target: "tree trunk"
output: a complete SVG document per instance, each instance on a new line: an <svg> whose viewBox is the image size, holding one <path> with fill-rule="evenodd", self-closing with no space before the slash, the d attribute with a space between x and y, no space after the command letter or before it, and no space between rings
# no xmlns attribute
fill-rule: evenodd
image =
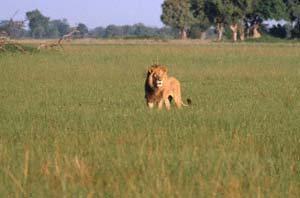
<svg viewBox="0 0 300 198"><path fill-rule="evenodd" d="M253 38L260 38L261 36L261 35L258 31L259 26L260 25L256 24L254 25L253 26Z"/></svg>
<svg viewBox="0 0 300 198"><path fill-rule="evenodd" d="M247 28L246 29L246 38L250 38L250 27L249 27Z"/></svg>
<svg viewBox="0 0 300 198"><path fill-rule="evenodd" d="M202 40L202 41L206 39L206 32L204 31L205 32L200 32L200 40Z"/></svg>
<svg viewBox="0 0 300 198"><path fill-rule="evenodd" d="M239 28L240 40L243 41L245 40L245 34L243 25L240 25Z"/></svg>
<svg viewBox="0 0 300 198"><path fill-rule="evenodd" d="M185 28L184 28L180 30L180 38L184 40L187 39L187 32Z"/></svg>
<svg viewBox="0 0 300 198"><path fill-rule="evenodd" d="M233 37L233 41L236 42L237 41L237 37L238 25L236 24L232 24L231 26L230 24L230 28L232 31Z"/></svg>
<svg viewBox="0 0 300 198"><path fill-rule="evenodd" d="M220 41L222 40L223 32L223 24L219 23L218 23L216 27L217 33L217 40Z"/></svg>

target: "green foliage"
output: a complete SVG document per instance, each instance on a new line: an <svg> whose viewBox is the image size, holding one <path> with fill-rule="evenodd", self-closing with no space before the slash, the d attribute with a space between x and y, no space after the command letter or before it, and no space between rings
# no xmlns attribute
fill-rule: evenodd
<svg viewBox="0 0 300 198"><path fill-rule="evenodd" d="M291 31L291 37L294 38L300 38L300 1L298 0L285 0L285 1L287 8L289 21L290 21L293 26L294 24L294 26Z"/></svg>
<svg viewBox="0 0 300 198"><path fill-rule="evenodd" d="M209 18L207 12L207 1L203 0L191 0L191 8L193 15L195 18L195 24L193 24L192 28L194 30L198 29L198 31L202 32L207 30L211 25L210 21L209 23ZM194 32L192 30L190 31Z"/></svg>
<svg viewBox="0 0 300 198"><path fill-rule="evenodd" d="M207 1L207 13L208 17L213 24L219 24L217 23L223 24L227 24L231 23L231 16L233 13L233 6L230 1L220 0L213 0L211 1Z"/></svg>
<svg viewBox="0 0 300 198"><path fill-rule="evenodd" d="M286 27L279 24L275 26L274 24L272 27L271 29L270 27L269 34L272 36L280 38L286 38L287 36L287 32Z"/></svg>
<svg viewBox="0 0 300 198"><path fill-rule="evenodd" d="M285 3L287 8L288 16L290 22L294 22L298 20L300 20L300 1L298 0L284 0Z"/></svg>
<svg viewBox="0 0 300 198"><path fill-rule="evenodd" d="M299 23L298 21L292 30L291 33L291 37L294 38L300 38L300 20Z"/></svg>
<svg viewBox="0 0 300 198"><path fill-rule="evenodd" d="M32 11L26 12L26 16L29 21L29 27L31 31L31 34L33 38L41 38L46 36L47 35L49 20L49 18L42 15L40 11L36 9Z"/></svg>
<svg viewBox="0 0 300 198"><path fill-rule="evenodd" d="M254 13L263 19L267 20L268 19L274 19L276 20L287 19L288 16L287 11L286 5L285 5L283 0L262 0L258 1L257 5L255 8Z"/></svg>
<svg viewBox="0 0 300 198"><path fill-rule="evenodd" d="M158 28L148 27L141 23L139 23L131 26L127 25L123 26L110 25L105 28L101 27L96 28L96 29L91 31L93 35L97 35L97 37L110 38L175 38L178 34L178 30L170 27L166 27Z"/></svg>
<svg viewBox="0 0 300 198"><path fill-rule="evenodd" d="M49 21L48 36L48 37L53 38L57 38L62 36L70 32L70 26L67 21L68 20L65 19L61 20L53 20Z"/></svg>
<svg viewBox="0 0 300 198"><path fill-rule="evenodd" d="M170 27L163 27L159 29L158 28L157 36L162 38L173 39L178 37L178 29Z"/></svg>
<svg viewBox="0 0 300 198"><path fill-rule="evenodd" d="M11 44L6 44L4 47L5 51L0 51L0 54L4 52L5 53L21 53L20 51L15 45ZM38 52L37 48L34 46L26 44L28 45L22 45L18 44L23 50L24 48L25 53L29 53L30 54Z"/></svg>
<svg viewBox="0 0 300 198"><path fill-rule="evenodd" d="M255 18L258 12L257 10L261 5L260 6L261 1L255 0L233 0L227 1L229 0L213 0L211 1L207 1L208 9L207 13L208 13L210 19L213 23L217 23L232 24L240 22L251 16Z"/></svg>
<svg viewBox="0 0 300 198"><path fill-rule="evenodd" d="M152 35L156 34L155 33L153 28L149 28L144 25L145 24L140 23L135 25L134 26L134 34L138 36Z"/></svg>
<svg viewBox="0 0 300 198"><path fill-rule="evenodd" d="M242 26L249 30L255 25L261 24L262 20L273 19L278 20L283 19L287 19L288 15L295 17L295 16L299 16L299 1L267 0L266 1L258 0L190 0L190 6L184 1L169 0L164 2L162 5L163 9L163 15L160 17L165 24L182 29L185 25L180 25L185 18L180 15L193 13L194 18L189 20L190 22L189 26L194 26L192 31L189 32L193 33L197 29L207 29L211 24L216 25L228 25L239 24L239 28ZM182 9L188 7L191 9ZM227 29L231 30L227 27Z"/></svg>
<svg viewBox="0 0 300 198"><path fill-rule="evenodd" d="M92 28L89 32L89 35L93 38L99 38L104 37L105 32L105 28L100 26L101 27L97 27L93 29Z"/></svg>
<svg viewBox="0 0 300 198"><path fill-rule="evenodd" d="M107 38L111 38L118 37L118 36L123 34L122 29L119 27L115 25L108 25L105 30L104 37Z"/></svg>
<svg viewBox="0 0 300 198"><path fill-rule="evenodd" d="M27 32L24 28L23 23L19 21L5 20L1 20L0 23L0 36L2 32L4 32L11 38L19 38L25 36Z"/></svg>
<svg viewBox="0 0 300 198"><path fill-rule="evenodd" d="M79 23L77 27L77 30L80 32L76 33L75 32L75 36L79 36L77 37L81 38L85 37L88 33L88 28L85 24L81 23Z"/></svg>
<svg viewBox="0 0 300 198"><path fill-rule="evenodd" d="M180 29L188 29L196 21L191 10L191 4L190 0L166 0L162 5L162 12L161 19L163 23L169 26L174 27Z"/></svg>
<svg viewBox="0 0 300 198"><path fill-rule="evenodd" d="M193 25L190 29L188 33L189 37L195 39L199 39L200 37L201 32L203 32L203 29L201 28L197 25Z"/></svg>

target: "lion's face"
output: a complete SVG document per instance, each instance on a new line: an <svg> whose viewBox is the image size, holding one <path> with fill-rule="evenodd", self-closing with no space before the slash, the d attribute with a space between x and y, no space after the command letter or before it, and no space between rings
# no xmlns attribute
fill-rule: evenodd
<svg viewBox="0 0 300 198"><path fill-rule="evenodd" d="M164 83L168 76L167 75L167 68L161 66L153 65L148 72L148 82L151 87L156 88L160 88L164 86Z"/></svg>

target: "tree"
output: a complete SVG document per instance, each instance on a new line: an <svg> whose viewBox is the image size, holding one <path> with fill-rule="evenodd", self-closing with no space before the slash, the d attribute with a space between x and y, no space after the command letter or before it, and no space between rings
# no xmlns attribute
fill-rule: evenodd
<svg viewBox="0 0 300 198"><path fill-rule="evenodd" d="M134 30L134 35L138 37L148 37L155 36L155 30L156 29L145 26L143 23L137 23L139 24L136 24L133 26Z"/></svg>
<svg viewBox="0 0 300 198"><path fill-rule="evenodd" d="M294 38L299 38L300 36L300 21L298 21L293 28L291 32L291 37Z"/></svg>
<svg viewBox="0 0 300 198"><path fill-rule="evenodd" d="M169 26L177 28L180 30L180 35L182 39L186 39L187 37L187 31L196 21L191 10L191 4L190 0L165 0L163 4L162 5L162 12L161 19L163 23Z"/></svg>
<svg viewBox="0 0 300 198"><path fill-rule="evenodd" d="M255 7L254 10L255 13L264 19L273 19L278 20L283 19L287 19L287 11L286 6L283 0L261 0L256 4L259 5Z"/></svg>
<svg viewBox="0 0 300 198"><path fill-rule="evenodd" d="M210 22L215 25L217 34L217 39L218 41L222 40L224 28L224 25L228 23L228 17L229 15L227 6L230 4L226 2L228 1L218 0L212 0L210 1L206 1L207 16Z"/></svg>
<svg viewBox="0 0 300 198"><path fill-rule="evenodd" d="M48 37L56 38L61 37L66 34L70 31L70 27L66 19L62 19L64 20L53 20L49 21L48 30Z"/></svg>
<svg viewBox="0 0 300 198"><path fill-rule="evenodd" d="M231 3L230 9L231 15L229 19L230 21L230 28L232 32L233 40L235 42L237 41L237 37L238 31L240 34L240 39L243 40L244 40L244 33L245 19L247 14L252 12L253 10L253 5L255 1L256 0L232 0Z"/></svg>
<svg viewBox="0 0 300 198"><path fill-rule="evenodd" d="M78 33L80 38L84 38L88 33L88 28L85 24L81 23L79 23L77 27L77 29L79 32Z"/></svg>
<svg viewBox="0 0 300 198"><path fill-rule="evenodd" d="M170 27L164 26L166 27L163 27L157 30L158 32L156 33L160 36L158 37L165 38L174 38L178 37L178 30L177 32L176 28Z"/></svg>
<svg viewBox="0 0 300 198"><path fill-rule="evenodd" d="M125 25L121 27L122 30L121 31L123 36L128 37L129 37L134 35L136 30L135 25L133 26L127 25Z"/></svg>
<svg viewBox="0 0 300 198"><path fill-rule="evenodd" d="M118 27L120 26L112 25L108 25L105 30L104 37L105 38L109 38L120 37L122 34L122 28Z"/></svg>
<svg viewBox="0 0 300 198"><path fill-rule="evenodd" d="M272 36L280 38L286 38L287 36L287 32L286 27L279 24L275 25L277 26L273 25L269 30L269 34Z"/></svg>
<svg viewBox="0 0 300 198"><path fill-rule="evenodd" d="M193 15L195 18L195 23L193 26L192 24L191 33L192 31L195 37L197 33L199 33L198 38L200 35L200 39L203 40L205 39L205 34L206 30L210 27L209 17L208 19L206 4L207 5L206 0L191 0L191 8Z"/></svg>
<svg viewBox="0 0 300 198"><path fill-rule="evenodd" d="M291 24L292 28L291 33L291 38L300 37L300 4L300 0L284 0L285 3L287 8L288 18Z"/></svg>
<svg viewBox="0 0 300 198"><path fill-rule="evenodd" d="M233 41L237 41L238 30L240 32L240 36L241 40L244 40L244 23L243 23L247 13L251 10L251 6L253 2L252 0L210 0L212 1L207 1L208 13L207 11L210 21L216 25L216 28L218 36L218 40L222 40L222 34L224 29L224 25L228 25L231 31L232 31Z"/></svg>
<svg viewBox="0 0 300 198"><path fill-rule="evenodd" d="M233 40L236 41L237 40L238 30L240 33L240 37L242 41L244 37L244 30L245 26L248 31L252 30L253 34L253 37L260 37L258 30L259 25L263 20L270 19L286 19L286 8L283 0L209 0L205 1L205 6L208 11L206 12L209 19L211 23L215 24L218 36L218 40L221 40L224 27L224 25L228 25L232 32Z"/></svg>
<svg viewBox="0 0 300 198"><path fill-rule="evenodd" d="M37 38L41 38L46 36L48 31L49 18L42 15L40 11L36 9L36 10L31 11L26 13L27 18L29 21L29 26L31 33L32 37Z"/></svg>
<svg viewBox="0 0 300 198"><path fill-rule="evenodd" d="M25 36L26 36L26 31L24 28L24 22L25 24L26 20L19 21L15 21L13 18L15 17L18 12L19 11L16 11L9 20L4 20L0 21L0 36L6 36L14 38Z"/></svg>
<svg viewBox="0 0 300 198"><path fill-rule="evenodd" d="M288 14L288 18L289 20L292 24L293 26L293 23L299 21L300 17L300 0L284 0L285 6L286 4Z"/></svg>
<svg viewBox="0 0 300 198"><path fill-rule="evenodd" d="M1 22L0 20L0 35L3 34L8 34L6 35L12 38L18 38L26 36L26 30L23 28L24 26L23 22L19 21L6 20L2 20Z"/></svg>
<svg viewBox="0 0 300 198"><path fill-rule="evenodd" d="M283 19L287 19L287 8L283 0L252 0L251 5L251 9L249 9L244 21L245 21L246 26L247 30L247 35L249 36L251 31L253 37L256 38L260 37L260 32L259 34L258 29L261 24L263 20L273 19L278 20Z"/></svg>
<svg viewBox="0 0 300 198"><path fill-rule="evenodd" d="M99 26L101 27L97 27L89 31L89 35L93 38L100 38L104 37L105 29L106 28Z"/></svg>

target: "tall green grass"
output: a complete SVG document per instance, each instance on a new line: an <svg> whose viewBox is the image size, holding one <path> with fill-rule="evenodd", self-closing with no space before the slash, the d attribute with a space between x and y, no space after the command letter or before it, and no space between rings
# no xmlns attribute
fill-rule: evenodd
<svg viewBox="0 0 300 198"><path fill-rule="evenodd" d="M300 193L300 84L299 45L287 44L212 44L198 45L123 45L99 45L67 46L64 50L54 51L44 51L32 54L0 54L0 194L7 197L190 197L298 197ZM181 81L183 98L192 98L193 106L177 110L173 104L170 110L147 109L144 97L144 85L145 73L151 64L158 62L169 67L169 73Z"/></svg>

